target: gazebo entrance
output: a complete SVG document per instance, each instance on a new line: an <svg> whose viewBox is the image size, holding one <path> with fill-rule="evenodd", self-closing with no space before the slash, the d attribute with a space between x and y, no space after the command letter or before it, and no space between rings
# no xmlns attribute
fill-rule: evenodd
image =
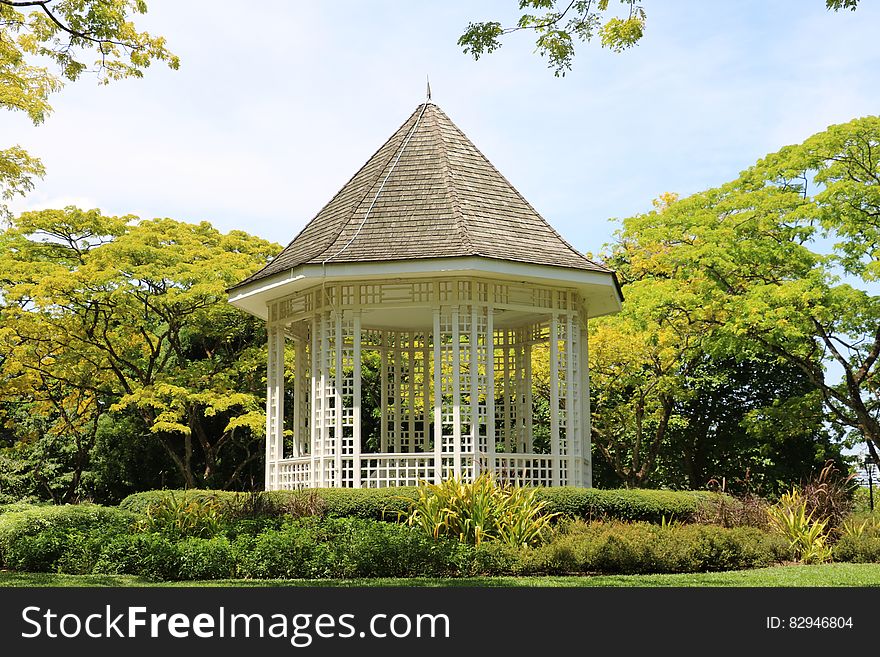
<svg viewBox="0 0 880 657"><path fill-rule="evenodd" d="M376 487L417 484L421 480L438 481L451 475L472 479L487 469L503 479L544 486L590 486L589 402L586 360L585 311L575 291L478 278L426 279L411 282L339 283L313 287L270 304L267 483L270 490L303 487ZM549 451L536 455L532 442L532 348L545 349L549 357L550 409ZM364 410L366 393L362 373L366 359L378 365L378 380L369 393L379 414L378 432L365 436ZM293 342L294 364L292 395L285 391L285 343Z"/></svg>
<svg viewBox="0 0 880 657"><path fill-rule="evenodd" d="M230 303L268 321L266 488L400 486L455 476L470 480L486 470L505 480L543 486L591 486L590 416L586 329L588 318L619 311L622 298L613 272L586 258L558 235L435 104L426 101L411 116L272 262L230 290ZM533 418L534 364L540 366L547 407L539 441Z"/></svg>

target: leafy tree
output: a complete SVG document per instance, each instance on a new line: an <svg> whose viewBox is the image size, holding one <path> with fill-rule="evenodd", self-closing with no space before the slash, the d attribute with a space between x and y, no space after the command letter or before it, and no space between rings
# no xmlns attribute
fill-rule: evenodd
<svg viewBox="0 0 880 657"><path fill-rule="evenodd" d="M877 392L880 373L880 296L867 291L880 272L880 117L867 117L830 128L795 146L788 146L762 160L728 184L671 203L663 212L655 211L625 220L620 242L634 275L652 279L654 308L671 317L681 317L705 333L708 353L734 355L741 361L764 352L799 369L820 394L833 420L864 441L873 459L879 463L880 427ZM841 272L864 285L865 290L840 281ZM841 380L825 371L829 361L843 374ZM821 252L815 250L829 242L833 245Z"/></svg>
<svg viewBox="0 0 880 657"><path fill-rule="evenodd" d="M0 0L0 107L12 111L24 112L35 125L42 123L51 111L49 96L63 86L64 81L76 81L84 72L95 71L101 84L128 77L140 77L152 61L163 61L176 70L179 59L167 49L164 38L138 31L131 19L132 14L145 14L148 8L143 0ZM42 164L19 146L0 151L0 195L7 200L26 193L33 187L33 180L45 174ZM55 66L55 73L46 68L46 62ZM9 213L5 205L0 205L0 213Z"/></svg>
<svg viewBox="0 0 880 657"><path fill-rule="evenodd" d="M607 0L518 0L519 17L515 23L506 27L496 20L469 23L465 31L458 39L458 44L476 59L501 47L503 37L516 32L529 31L536 35L536 51L543 57L547 57L549 66L556 76L564 76L571 68L575 52L575 41L588 42L597 36L603 47L620 52L637 44L644 35L646 27L646 15L643 5L645 0L619 0L624 9L619 15L612 10L620 6ZM859 0L825 0L828 10L856 9Z"/></svg>
<svg viewBox="0 0 880 657"><path fill-rule="evenodd" d="M827 430L821 398L807 378L798 368L769 356L740 361L734 358L713 358L706 355L691 365L691 375L684 383L689 388L687 397L676 406L682 421L670 431L669 439L660 454L656 482L667 486L703 489L712 481L724 482L724 488L775 495L788 489L792 482L806 479L812 471L817 471L831 458L843 467L839 441Z"/></svg>
<svg viewBox="0 0 880 657"><path fill-rule="evenodd" d="M278 246L236 230L224 235L206 223L187 224L168 219L138 221L133 217L111 217L71 207L23 214L0 238L0 296L4 321L0 330L3 358L0 368L0 393L40 408L58 435L70 440L80 436L87 452L94 444L103 414L133 412L162 446L187 487L203 484L230 487L261 454L254 442L264 429L260 402L264 342L261 323L226 304L225 288L261 266L278 251Z"/></svg>

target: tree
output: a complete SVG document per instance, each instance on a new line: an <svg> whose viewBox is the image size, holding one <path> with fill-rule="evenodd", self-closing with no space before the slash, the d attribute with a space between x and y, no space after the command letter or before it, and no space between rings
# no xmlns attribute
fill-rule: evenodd
<svg viewBox="0 0 880 657"><path fill-rule="evenodd" d="M591 380L591 432L594 449L612 469L615 476L628 487L646 486L655 472L661 450L666 444L671 429L683 421L678 411L678 404L687 395L683 382L687 379L691 355L700 336L676 330L680 327L670 323L662 324L644 313L651 308L641 300L642 295L651 291L649 285L626 288L627 301L621 314L591 321L589 335L590 344L589 361Z"/></svg>
<svg viewBox="0 0 880 657"><path fill-rule="evenodd" d="M469 23L465 31L458 39L458 44L476 59L501 47L503 37L521 31L530 31L536 35L536 51L543 57L547 57L549 66L556 76L564 76L571 68L575 53L575 41L589 42L597 35L603 47L620 52L637 44L644 35L647 20L642 0L620 0L624 10L619 16L613 12L610 0L518 0L520 15L515 24L506 27L496 20ZM825 0L828 10L856 9L860 0Z"/></svg>
<svg viewBox="0 0 880 657"><path fill-rule="evenodd" d="M763 352L799 369L820 394L833 421L850 430L865 443L873 459L880 464L880 400L877 395L880 371L880 298L866 289L880 276L880 117L867 117L830 128L795 146L788 146L762 160L728 184L674 202L663 212L652 212L625 220L620 242L634 271L655 281L655 305L662 312L683 318L706 333L708 353L735 354L741 360ZM840 281L841 273L862 284L865 290ZM826 366L832 362L843 377L829 376ZM834 245L822 252L813 250L830 241Z"/></svg>
<svg viewBox="0 0 880 657"><path fill-rule="evenodd" d="M265 264L280 247L237 230L223 235L207 223L187 224L168 219L138 221L133 216L113 217L72 208L25 213L0 238L0 297L4 322L0 334L3 358L0 368L0 392L39 406L67 440L87 430L90 450L102 417L108 412L133 412L166 451L187 487L204 484L228 488L261 453L255 442L263 430L264 415L261 408L264 329L259 322L228 305L224 289Z"/></svg>
<svg viewBox="0 0 880 657"><path fill-rule="evenodd" d="M164 38L138 31L130 18L132 14L144 14L148 10L145 0L0 0L0 78L3 90L0 94L0 107L12 111L24 112L35 125L42 123L51 111L49 96L62 87L64 80L75 81L85 72L95 71L101 84L128 77L140 77L152 61L163 61L176 70L179 59L167 50ZM34 179L44 175L43 165L19 146L0 151L0 194L5 201L31 191ZM55 74L43 65L50 61L57 69ZM8 216L7 206L0 204L0 212Z"/></svg>
<svg viewBox="0 0 880 657"><path fill-rule="evenodd" d="M758 491L773 495L786 491L793 482L805 479L830 459L842 464L839 441L827 429L821 397L803 373L791 364L778 362L771 354L742 361L732 357L720 358L704 354L691 364L690 376L683 382L688 389L676 409L682 421L671 430L668 441L660 453L656 481L666 486L704 489L711 481L724 482L726 490Z"/></svg>

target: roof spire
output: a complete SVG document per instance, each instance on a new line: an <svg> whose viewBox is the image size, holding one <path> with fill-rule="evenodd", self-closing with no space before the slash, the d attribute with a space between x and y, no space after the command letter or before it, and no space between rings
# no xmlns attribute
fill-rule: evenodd
<svg viewBox="0 0 880 657"><path fill-rule="evenodd" d="M426 100L429 101L431 100L431 90L429 76L426 75L427 87Z"/></svg>

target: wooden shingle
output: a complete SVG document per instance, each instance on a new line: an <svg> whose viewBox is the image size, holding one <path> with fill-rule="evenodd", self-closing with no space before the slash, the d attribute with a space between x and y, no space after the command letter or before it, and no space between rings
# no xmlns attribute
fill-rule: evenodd
<svg viewBox="0 0 880 657"><path fill-rule="evenodd" d="M428 102L420 106L271 263L235 287L305 264L385 261L464 256L475 256L526 263L604 272L610 271L582 255L558 234L435 104Z"/></svg>

